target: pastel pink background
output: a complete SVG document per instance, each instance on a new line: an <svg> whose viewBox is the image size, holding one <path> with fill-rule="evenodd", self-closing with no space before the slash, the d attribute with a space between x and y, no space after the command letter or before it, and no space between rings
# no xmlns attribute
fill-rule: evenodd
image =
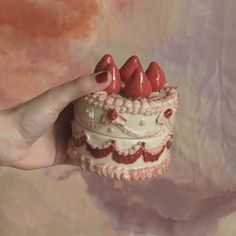
<svg viewBox="0 0 236 236"><path fill-rule="evenodd" d="M149 181L134 183L124 183L96 176L69 166L63 166L35 171L22 171L9 168L0 168L0 236L23 235L101 236L105 235L114 236L142 235L147 236L236 236L236 127L235 123L236 111L235 105L236 47L236 2L232 0L109 0L20 0L0 1L0 108L3 109L28 100L48 89L82 74L91 72L99 58L106 52L112 53L119 67L131 54L138 54L145 68L151 60L158 60L164 69L169 82L179 87L180 101L175 130L174 156L169 172L160 178Z"/></svg>

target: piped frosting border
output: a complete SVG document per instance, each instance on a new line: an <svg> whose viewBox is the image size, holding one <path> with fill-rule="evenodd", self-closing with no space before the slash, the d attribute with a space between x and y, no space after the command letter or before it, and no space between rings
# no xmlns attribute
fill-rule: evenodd
<svg viewBox="0 0 236 236"><path fill-rule="evenodd" d="M91 105L102 108L103 110L116 109L117 111L122 113L141 114L149 115L154 114L163 110L163 107L169 107L170 104L177 108L177 104L178 94L177 87L167 85L162 92L152 96L149 98L144 98L131 100L118 94L107 95L107 92L97 92L90 95L85 96L81 99L83 99Z"/></svg>
<svg viewBox="0 0 236 236"><path fill-rule="evenodd" d="M125 181L130 181L147 180L161 175L165 173L167 170L169 166L170 162L170 156L161 163L159 165L155 165L155 166L136 169L131 169L129 170L120 166L121 167L115 167L110 165L97 163L94 161L82 155L76 150L74 146L69 144L67 152L70 158L69 162L74 165L79 165L82 169L86 169L99 175L107 177L108 176L115 179Z"/></svg>

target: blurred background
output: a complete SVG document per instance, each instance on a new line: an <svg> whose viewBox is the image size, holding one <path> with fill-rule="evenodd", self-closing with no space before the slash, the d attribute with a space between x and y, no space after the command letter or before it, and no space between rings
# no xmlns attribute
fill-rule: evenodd
<svg viewBox="0 0 236 236"><path fill-rule="evenodd" d="M236 77L236 2L232 0L127 0L10 0L6 1L0 0L0 109L4 109L31 99L48 89L83 74L92 72L96 63L106 53L111 53L119 67L130 55L137 54L145 69L152 60L159 61L166 74L167 79L170 83L179 87L180 100L174 135L174 154L168 173L159 178L144 182L124 183L97 176L70 166L60 166L34 171L23 171L4 167L0 168L0 236L16 235L21 236L61 235L74 236L190 236L236 236L236 127L235 123L236 111Z"/></svg>

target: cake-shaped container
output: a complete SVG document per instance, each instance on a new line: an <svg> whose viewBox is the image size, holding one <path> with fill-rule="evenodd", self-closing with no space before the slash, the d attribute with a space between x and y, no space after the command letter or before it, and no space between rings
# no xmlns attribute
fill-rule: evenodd
<svg viewBox="0 0 236 236"><path fill-rule="evenodd" d="M167 169L169 165L171 154L171 147L173 139L173 129L175 114L177 109L178 95L177 88L164 83L161 86L160 91L152 91L157 89L153 88L153 83L150 82L152 89L149 94L142 91L140 98L135 92L131 92L127 81L125 83L121 76L123 83L120 93L110 93L106 91L98 92L80 98L74 102L74 119L72 122L72 136L68 145L68 154L70 159L74 164L78 164L83 168L101 175L123 180L143 180L158 176L164 173ZM145 79L149 79L148 69L145 74L139 73L142 76L147 77L140 80L141 82ZM132 77L137 69L134 65L133 72L128 71ZM145 86L136 86L135 89L145 89ZM122 76L123 65L119 72ZM131 81L130 83L136 83Z"/></svg>

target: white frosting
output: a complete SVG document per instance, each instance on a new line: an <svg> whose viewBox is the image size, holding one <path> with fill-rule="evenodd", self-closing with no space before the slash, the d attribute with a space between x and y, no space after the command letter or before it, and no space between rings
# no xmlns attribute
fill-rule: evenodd
<svg viewBox="0 0 236 236"><path fill-rule="evenodd" d="M163 133L167 133L171 132L177 107L177 90L172 87L170 89L166 89L166 93L162 97L154 95L148 99L134 100L129 100L118 95L113 95L109 96L102 92L96 93L77 100L74 104L74 109L76 124L85 128L94 130L94 132L113 137L126 138L145 138L155 136L159 136ZM110 120L108 114L111 109L116 111L118 115L115 120ZM174 113L168 119L163 115L167 109L171 109ZM104 100L99 106L98 100ZM113 130L113 132L109 131Z"/></svg>
<svg viewBox="0 0 236 236"><path fill-rule="evenodd" d="M83 156L87 160L94 164L90 166L92 168L97 165L102 166L106 166L106 169L116 167L116 171L120 167L124 170L139 168L147 168L154 167L162 163L166 162L170 155L170 149L166 147L167 142L172 136L172 132L175 114L177 109L178 95L176 87L167 86L161 93L154 93L148 98L132 100L117 94L108 95L104 92L98 92L81 98L74 102L74 110L75 118L72 123L73 137L76 139L85 134L87 143L93 148L106 148L112 145L112 140L115 140L115 147L119 154L126 155L135 153L145 142L145 150L154 155L164 148L164 150L157 161L150 162L145 162L143 156L137 159L134 163L128 164L124 164L118 163L112 159L112 153L103 158L95 158L86 148L86 144L79 147L72 144L74 152L78 153L75 155ZM168 109L172 111L170 117L166 117L165 113Z"/></svg>
<svg viewBox="0 0 236 236"><path fill-rule="evenodd" d="M170 132L162 132L162 134L157 137L158 136L150 137L152 138L139 139L135 138L131 139L123 138L114 138L110 136L102 135L91 130L87 130L84 132L85 128L79 125L74 121L72 123L72 127L73 137L78 138L85 134L88 138L90 144L92 145L96 145L101 147L106 143L111 140L115 140L119 145L121 148L121 150L127 150L131 149L136 145L141 142L145 142L146 145L152 149L162 145L165 145L167 141L171 138L172 133Z"/></svg>
<svg viewBox="0 0 236 236"><path fill-rule="evenodd" d="M108 176L119 180L128 181L134 180L135 181L149 179L159 176L166 172L168 168L170 161L170 156L158 164L156 162L154 166L137 168L138 167L128 168L127 167L127 166L118 165L118 166L110 164L99 163L94 160L94 158L90 158L85 155L87 154L81 154L73 144L72 139L69 141L67 153L70 157L70 162L75 165L79 165L82 169L88 169L88 170L103 176Z"/></svg>
<svg viewBox="0 0 236 236"><path fill-rule="evenodd" d="M142 168L154 166L159 164L168 159L170 155L170 151L169 149L165 149L164 151L158 160L159 161L151 162L144 162L143 160L143 156L140 157L135 163L127 164L118 163L113 160L110 154L107 157L95 159L94 158L91 154L87 151L85 146L83 146L75 149L82 155L83 155L99 164L104 164L116 167L121 167L127 169L138 168Z"/></svg>
<svg viewBox="0 0 236 236"><path fill-rule="evenodd" d="M119 94L106 95L106 92L97 92L91 95L89 95L79 99L79 100L83 100L93 106L102 108L102 110L115 109L120 112L122 110L124 111L122 112L133 113L146 114L151 113L149 114L157 113L162 111L166 108L167 110L169 106L177 107L177 97L178 95L177 88L172 86L167 86L160 92L153 92L149 98L143 98L131 100L130 98L123 97Z"/></svg>

